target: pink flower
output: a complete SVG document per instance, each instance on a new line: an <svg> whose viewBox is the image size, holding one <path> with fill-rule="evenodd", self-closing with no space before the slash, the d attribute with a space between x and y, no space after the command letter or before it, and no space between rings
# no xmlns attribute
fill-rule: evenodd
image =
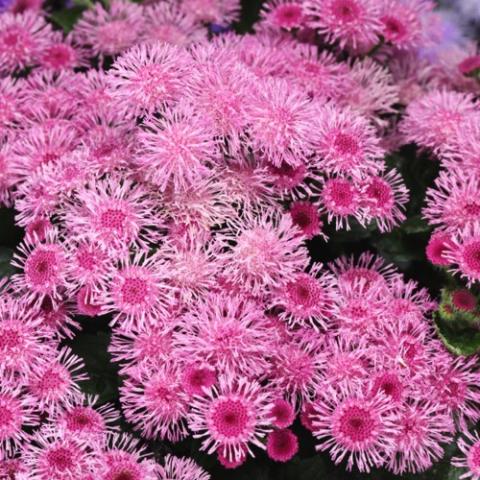
<svg viewBox="0 0 480 480"><path fill-rule="evenodd" d="M235 230L226 233L225 240L231 240L233 244L231 251L225 254L224 259L226 263L223 273L230 281L254 296L263 295L270 289L277 288L286 284L295 272L303 271L306 267L308 254L303 244L303 239L298 228L294 226L290 218L271 210L262 213L256 218L234 226Z"/></svg>
<svg viewBox="0 0 480 480"><path fill-rule="evenodd" d="M476 225L472 228L467 228L457 233L445 254L445 257L449 264L455 264L451 271L457 273L467 280L467 284L470 285L480 280L480 239L479 226Z"/></svg>
<svg viewBox="0 0 480 480"><path fill-rule="evenodd" d="M88 380L88 376L81 371L85 369L83 362L78 356L74 355L68 347L63 347L58 353L29 378L28 391L34 398L38 409L42 412L50 414L54 413L59 409L71 403L79 400L82 396L78 382Z"/></svg>
<svg viewBox="0 0 480 480"><path fill-rule="evenodd" d="M478 55L474 55L466 58L461 62L458 64L458 68L461 73L465 75L468 75L475 72L476 70L480 68L480 56Z"/></svg>
<svg viewBox="0 0 480 480"><path fill-rule="evenodd" d="M452 292L452 303L457 309L469 312L475 311L477 304L477 300L475 296L469 291L465 289L459 289Z"/></svg>
<svg viewBox="0 0 480 480"><path fill-rule="evenodd" d="M447 255L453 246L452 239L450 235L440 232L435 232L431 237L427 246L426 251L427 258L435 265L442 266L446 266L452 263L449 259Z"/></svg>
<svg viewBox="0 0 480 480"><path fill-rule="evenodd" d="M267 322L260 305L239 296L216 294L211 294L195 305L182 316L174 333L174 348L177 355L190 361L205 362L218 371L244 376L248 378L261 375L267 367L264 353L272 343L272 335L268 328Z"/></svg>
<svg viewBox="0 0 480 480"><path fill-rule="evenodd" d="M372 218L376 222L378 227L381 232L389 231L401 223L406 219L405 211L406 205L409 200L409 193L400 175L397 171L392 169L388 173L380 175L373 175L365 180L362 187L362 201L368 218Z"/></svg>
<svg viewBox="0 0 480 480"><path fill-rule="evenodd" d="M71 436L63 436L58 432L43 431L41 430L34 435L35 442L30 442L24 450L23 457L34 477L40 480L63 480L67 478L82 478L88 474L93 460L87 444L83 441Z"/></svg>
<svg viewBox="0 0 480 480"><path fill-rule="evenodd" d="M361 193L359 188L354 182L347 178L339 177L334 177L325 179L320 196L322 204L326 211L329 224L335 221L336 230L341 229L345 227L349 231L349 222L351 217L355 218L362 226L364 219L364 215L361 208Z"/></svg>
<svg viewBox="0 0 480 480"><path fill-rule="evenodd" d="M49 43L51 34L51 28L42 16L32 11L28 11L20 14L15 14L7 12L0 15L0 71L5 75L11 74L28 66L32 66L43 47Z"/></svg>
<svg viewBox="0 0 480 480"><path fill-rule="evenodd" d="M182 90L185 86L185 77L189 67L189 58L184 50L175 46L160 42L146 43L137 45L118 58L109 72L109 84L113 99L120 109L128 107L128 114L134 116L145 114L149 115L177 101L181 96Z"/></svg>
<svg viewBox="0 0 480 480"><path fill-rule="evenodd" d="M195 396L191 403L191 412L188 418L189 426L193 433L194 437L202 439L201 450L207 450L208 454L218 450L230 461L240 460L245 454L254 455L251 449L251 444L265 450L262 440L269 430L271 405L271 399L269 391L260 387L258 383L241 377L235 378L220 377L218 386L211 388L207 395L201 397Z"/></svg>
<svg viewBox="0 0 480 480"><path fill-rule="evenodd" d="M140 431L147 439L166 439L173 442L183 439L187 436L186 421L189 404L189 398L184 390L179 369L170 362L166 362L154 371L144 366L135 373L135 378L127 378L121 390L121 398L122 408L126 419L133 424L135 429Z"/></svg>
<svg viewBox="0 0 480 480"><path fill-rule="evenodd" d="M443 445L452 441L452 437L455 429L450 415L438 404L421 401L415 401L411 404L404 404L401 410L399 422L400 429L395 438L396 446L395 453L391 455L388 466L397 476L408 472L415 473L424 471L431 467L434 462L440 460L444 455Z"/></svg>
<svg viewBox="0 0 480 480"><path fill-rule="evenodd" d="M354 49L368 49L375 45L381 32L381 25L379 20L380 14L379 6L376 2L369 0L310 0L305 3L306 13L309 19L308 25L322 33L330 43L339 42L341 48L350 47Z"/></svg>
<svg viewBox="0 0 480 480"><path fill-rule="evenodd" d="M321 229L323 225L322 221L319 218L320 211L313 203L306 201L296 201L291 204L289 212L292 218L294 224L302 230L307 239L310 239L318 235L323 235Z"/></svg>
<svg viewBox="0 0 480 480"><path fill-rule="evenodd" d="M102 4L97 4L83 14L80 20L77 22L73 31L73 38L80 44L91 47L93 53L101 57L105 56L116 55L131 47L139 40L144 24L144 20L141 6L122 0L114 0L109 5L107 11Z"/></svg>
<svg viewBox="0 0 480 480"><path fill-rule="evenodd" d="M298 28L303 26L306 20L303 10L302 2L285 0L270 0L263 6L262 13L262 19L266 26L276 29L282 29L289 30Z"/></svg>
<svg viewBox="0 0 480 480"><path fill-rule="evenodd" d="M241 8L239 0L182 0L181 4L183 9L193 15L196 21L202 23L225 23L227 24L239 18Z"/></svg>
<svg viewBox="0 0 480 480"><path fill-rule="evenodd" d="M336 464L345 459L347 460L347 470L351 470L355 466L361 472L370 472L372 467L379 467L385 464L385 459L393 453L395 446L394 439L399 429L397 425L398 416L392 402L382 394L368 398L364 396L359 392L337 391L329 388L317 401L315 405L316 414L313 421L314 435L318 441L317 450L322 451L329 451L331 457Z"/></svg>
<svg viewBox="0 0 480 480"><path fill-rule="evenodd" d="M370 174L378 174L383 167L381 160L384 155L384 151L380 146L379 139L374 129L367 119L357 114L350 109L341 109L331 104L329 104L320 110L315 126L316 134L315 149L319 157L318 164L323 171L330 175L337 174L346 174L358 177Z"/></svg>
<svg viewBox="0 0 480 480"><path fill-rule="evenodd" d="M99 453L97 460L98 465L96 478L122 480L122 477L131 480L158 480L159 467L153 460L147 457L146 449L140 446L138 440L126 434L110 434L107 445L105 449Z"/></svg>
<svg viewBox="0 0 480 480"><path fill-rule="evenodd" d="M76 46L71 36L66 37L65 40L60 32L54 32L48 45L46 45L38 55L38 62L40 67L47 70L59 71L64 70L71 70L82 67L89 67L90 65L88 61L88 50Z"/></svg>
<svg viewBox="0 0 480 480"><path fill-rule="evenodd" d="M280 428L286 428L292 425L295 418L295 413L293 408L291 404L287 401L281 398L279 398L273 402L273 406L271 411L273 418L272 423L275 427Z"/></svg>
<svg viewBox="0 0 480 480"><path fill-rule="evenodd" d="M190 11L179 5L165 2L166 3L155 3L151 5L146 5L144 9L145 27L142 37L146 42L156 41L160 41L180 46L185 46L194 43L199 43L206 40L207 29L197 21Z"/></svg>
<svg viewBox="0 0 480 480"><path fill-rule="evenodd" d="M450 141L457 129L465 125L469 119L476 115L476 108L473 97L465 93L441 90L434 90L414 101L407 107L406 114L400 126L400 131L404 134L406 141L416 143L421 146L427 147L437 151L446 143Z"/></svg>
<svg viewBox="0 0 480 480"><path fill-rule="evenodd" d="M118 322L122 324L122 328L127 331L146 325L155 325L159 323L166 317L173 302L173 289L168 283L167 266L158 254L147 258L141 251L128 261L122 261L119 269L113 272L108 290L102 293L99 300L102 304L101 313L104 314L113 312L112 325Z"/></svg>
<svg viewBox="0 0 480 480"><path fill-rule="evenodd" d="M480 202L479 198L480 190L480 175L475 172L471 172L458 168L451 168L441 172L435 180L435 187L427 189L426 200L426 206L423 210L423 216L433 225L453 233L460 229L462 229L480 224L479 220L480 216Z"/></svg>
<svg viewBox="0 0 480 480"><path fill-rule="evenodd" d="M316 329L325 329L329 322L334 301L336 297L336 283L334 277L327 273L321 271L321 265L317 264L310 268L309 273L296 273L292 277L279 291L274 294L272 304L281 309L279 318L287 321L293 325L311 326Z"/></svg>
<svg viewBox="0 0 480 480"><path fill-rule="evenodd" d="M163 191L170 185L174 191L183 190L187 187L196 183L198 179L207 177L210 172L207 164L217 160L217 147L214 141L213 132L209 130L204 119L197 115L192 108L182 104L176 108L165 112L160 120L152 119L144 123L144 130L139 133L139 149L136 156L136 163L146 180L151 182Z"/></svg>
<svg viewBox="0 0 480 480"><path fill-rule="evenodd" d="M461 476L468 479L476 480L480 480L480 440L478 432L471 433L466 429L462 432L464 437L459 439L458 446L462 454L462 457L452 457L452 465L466 470Z"/></svg>
<svg viewBox="0 0 480 480"><path fill-rule="evenodd" d="M197 363L189 364L184 368L183 379L183 384L185 389L189 395L203 395L206 389L210 389L217 381L217 376L214 369L206 363Z"/></svg>
<svg viewBox="0 0 480 480"><path fill-rule="evenodd" d="M134 245L142 250L148 250L147 244L155 238L153 231L161 226L163 222L154 207L153 199L145 185L133 183L130 179L120 178L116 175L100 180L93 179L62 207L62 218L71 237L80 242L85 241L95 243L117 258Z"/></svg>
<svg viewBox="0 0 480 480"><path fill-rule="evenodd" d="M208 480L212 477L206 472L191 459L183 458L179 458L168 454L165 457L164 464L165 465L159 468L159 480L169 480L174 478L176 480Z"/></svg>
<svg viewBox="0 0 480 480"><path fill-rule="evenodd" d="M313 154L315 137L313 134L315 117L318 113L318 106L300 90L293 89L287 81L276 79L266 79L259 86L259 92L248 103L247 109L248 129L251 143L254 149L258 151L265 160L278 167L284 162L290 165L296 166L302 163L306 163L307 159Z"/></svg>
<svg viewBox="0 0 480 480"><path fill-rule="evenodd" d="M22 427L30 428L35 427L39 424L39 419L36 412L34 399L24 391L22 387L18 385L14 387L0 380L1 389L0 396L0 453L10 455L16 452L22 443L28 443L30 436Z"/></svg>
<svg viewBox="0 0 480 480"><path fill-rule="evenodd" d="M289 429L284 429L282 430L276 430L269 433L267 437L267 455L273 460L277 462L286 462L292 459L298 451L298 440L296 435Z"/></svg>
<svg viewBox="0 0 480 480"><path fill-rule="evenodd" d="M242 449L242 453L238 459L230 459L222 453L224 451L221 446L217 451L217 457L219 462L224 468L229 469L235 469L239 467L244 464L247 460L247 456L245 452L245 448Z"/></svg>
<svg viewBox="0 0 480 480"><path fill-rule="evenodd" d="M67 264L66 253L63 245L59 243L54 234L47 236L45 242L34 243L27 238L23 242L19 247L19 252L15 253L12 263L15 266L23 270L23 273L15 274L12 278L13 284L16 290L24 293L29 301L34 302L38 305L48 296L54 303L60 300L60 291L68 284L67 273Z"/></svg>

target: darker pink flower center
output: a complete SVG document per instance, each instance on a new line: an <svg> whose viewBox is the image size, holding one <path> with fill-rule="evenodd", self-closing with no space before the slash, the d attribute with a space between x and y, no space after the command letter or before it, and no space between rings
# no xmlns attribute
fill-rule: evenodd
<svg viewBox="0 0 480 480"><path fill-rule="evenodd" d="M122 289L122 297L124 302L131 305L142 304L145 300L145 296L148 290L148 285L146 281L142 279L138 278L127 278L124 282Z"/></svg>
<svg viewBox="0 0 480 480"><path fill-rule="evenodd" d="M352 442L362 442L371 438L375 426L375 422L370 412L365 408L354 406L346 408L340 419L340 429L343 435L347 436Z"/></svg>
<svg viewBox="0 0 480 480"><path fill-rule="evenodd" d="M124 228L126 217L125 213L121 210L117 209L109 209L101 214L101 218L100 220L101 226L107 229L112 230L121 230Z"/></svg>
<svg viewBox="0 0 480 480"><path fill-rule="evenodd" d="M242 434L247 426L249 415L247 408L238 400L224 400L217 405L213 414L213 423L220 434L226 437L237 437Z"/></svg>
<svg viewBox="0 0 480 480"><path fill-rule="evenodd" d="M59 447L49 452L47 456L47 459L50 465L54 466L57 470L64 471L68 469L73 467L73 461L71 453L68 449L63 447Z"/></svg>

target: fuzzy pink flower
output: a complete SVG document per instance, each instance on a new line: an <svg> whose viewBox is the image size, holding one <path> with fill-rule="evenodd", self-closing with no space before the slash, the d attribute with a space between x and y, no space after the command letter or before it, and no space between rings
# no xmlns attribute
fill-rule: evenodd
<svg viewBox="0 0 480 480"><path fill-rule="evenodd" d="M34 12L29 11L21 14L2 13L0 17L0 71L4 74L10 74L34 64L36 57L43 47L49 43L51 34L51 28L42 16Z"/></svg>
<svg viewBox="0 0 480 480"><path fill-rule="evenodd" d="M29 435L23 427L31 428L36 427L40 422L35 410L35 402L33 398L24 392L22 388L18 385L14 387L4 383L0 380L1 389L0 396L0 454L14 454L21 444L30 440Z"/></svg>
<svg viewBox="0 0 480 480"><path fill-rule="evenodd" d="M137 329L130 331L125 331L122 324L120 322L113 331L111 341L108 350L112 357L112 360L121 366L120 373L125 374L132 372L134 368L146 366L152 369L157 369L171 357L173 348L173 333L171 328L162 326L150 325L144 325Z"/></svg>
<svg viewBox="0 0 480 480"><path fill-rule="evenodd" d="M88 56L88 51L75 45L71 36L67 36L64 40L62 33L58 32L53 32L49 44L44 47L37 57L40 68L56 71L67 70L72 70L76 68L89 67Z"/></svg>
<svg viewBox="0 0 480 480"><path fill-rule="evenodd" d="M273 406L271 412L273 417L272 424L273 425L278 428L286 428L292 425L295 418L295 413L293 408L291 404L285 400L280 398L273 402Z"/></svg>
<svg viewBox="0 0 480 480"><path fill-rule="evenodd" d="M278 29L292 30L303 26L306 20L303 10L302 2L285 0L269 0L263 7L261 15L262 15L262 20L266 26Z"/></svg>
<svg viewBox="0 0 480 480"><path fill-rule="evenodd" d="M347 391L337 391L328 388L315 404L316 413L313 421L314 435L318 441L317 450L322 451L329 451L330 455L336 464L347 459L347 470L351 470L355 466L361 472L370 472L372 467L379 467L385 464L386 459L393 453L395 446L394 439L399 429L396 410L390 400L382 394L368 398L359 393L351 393Z"/></svg>
<svg viewBox="0 0 480 480"><path fill-rule="evenodd" d="M385 151L381 148L379 139L373 127L367 119L346 108L342 109L330 104L320 110L316 124L316 132L315 149L319 157L318 164L327 174L347 174L359 177L370 174L378 174L383 167L381 162Z"/></svg>
<svg viewBox="0 0 480 480"><path fill-rule="evenodd" d="M421 472L431 467L434 462L440 460L444 454L443 445L451 442L455 428L450 415L438 404L420 401L416 401L402 407L399 420L399 430L395 439L396 445L395 452L391 457L387 466L398 476L408 472L413 473Z"/></svg>
<svg viewBox="0 0 480 480"><path fill-rule="evenodd" d="M432 235L427 246L426 251L427 258L435 265L442 266L447 266L452 263L447 256L449 251L452 251L453 243L451 235L440 232L436 232L432 234Z"/></svg>
<svg viewBox="0 0 480 480"><path fill-rule="evenodd" d="M462 454L462 457L452 457L452 465L466 470L460 477L467 479L476 480L480 480L480 440L478 432L471 433L467 430L463 430L463 438L460 438L458 442L458 446Z"/></svg>
<svg viewBox="0 0 480 480"><path fill-rule="evenodd" d="M176 4L165 2L146 5L144 9L145 27L142 37L146 42L156 41L160 41L180 46L185 46L194 43L202 42L206 39L207 29L197 21L190 11Z"/></svg>
<svg viewBox="0 0 480 480"><path fill-rule="evenodd" d="M422 213L429 223L453 233L460 229L460 230L480 224L480 174L458 168L451 168L447 171L442 171L435 180L435 187L427 189L426 200L427 204Z"/></svg>
<svg viewBox="0 0 480 480"><path fill-rule="evenodd" d="M373 219L381 232L389 231L401 223L406 219L405 211L406 205L409 200L409 193L400 175L396 170L392 169L385 174L379 175L372 175L363 182L362 189L362 201L366 216Z"/></svg>
<svg viewBox="0 0 480 480"><path fill-rule="evenodd" d="M453 306L459 310L471 312L475 311L477 304L477 300L475 296L469 291L465 289L459 289L452 292L452 296L451 297Z"/></svg>
<svg viewBox="0 0 480 480"><path fill-rule="evenodd" d="M208 480L212 477L192 460L187 458L181 458L170 455L166 455L164 461L164 465L159 468L159 480L168 480L172 479L179 480Z"/></svg>
<svg viewBox="0 0 480 480"><path fill-rule="evenodd" d="M425 34L422 20L432 8L432 4L427 0L410 0L404 1L392 0L388 0L383 3L380 19L382 26L382 34L386 41L392 44L397 48L402 49L413 49L422 45L425 41Z"/></svg>
<svg viewBox="0 0 480 480"><path fill-rule="evenodd" d="M122 323L122 328L127 331L146 325L155 325L168 315L169 308L173 302L173 289L168 283L167 266L158 254L148 258L140 251L130 260L122 261L120 268L112 273L112 277L107 291L103 292L99 300L102 302L101 314L114 313L111 325L118 322Z"/></svg>
<svg viewBox="0 0 480 480"><path fill-rule="evenodd" d="M106 448L98 455L97 461L99 466L95 479L99 478L107 480L158 480L159 467L153 460L147 457L146 449L140 445L138 440L126 434L110 434Z"/></svg>
<svg viewBox="0 0 480 480"><path fill-rule="evenodd" d="M298 451L299 446L297 437L290 429L284 429L280 430L276 430L269 433L267 437L267 445L266 443L268 457L277 462L286 462L292 459Z"/></svg>
<svg viewBox="0 0 480 480"><path fill-rule="evenodd" d="M149 439L166 439L174 442L187 437L186 420L189 404L189 398L183 388L180 372L176 367L167 362L153 372L146 367L136 372L135 378L128 378L121 389L121 398L122 408L126 419L133 424L135 429L141 431L142 435Z"/></svg>
<svg viewBox="0 0 480 480"><path fill-rule="evenodd" d="M43 327L41 314L29 306L29 302L23 298L17 300L12 297L6 296L0 298L0 380L20 381L28 379L34 371L38 371L53 353L55 345L49 338L49 332Z"/></svg>
<svg viewBox="0 0 480 480"><path fill-rule="evenodd" d="M309 273L296 273L292 277L280 290L273 295L272 305L282 310L278 317L294 325L311 326L316 329L325 329L330 319L334 301L336 297L336 282L333 276L321 271L321 265L315 265L309 269Z"/></svg>
<svg viewBox="0 0 480 480"><path fill-rule="evenodd" d="M82 396L78 382L88 380L88 376L81 371L85 369L83 362L78 356L74 355L68 347L63 347L54 358L44 365L30 377L28 387L29 392L35 399L37 407L41 412L45 412L51 414L72 402L79 400Z"/></svg>
<svg viewBox="0 0 480 480"><path fill-rule="evenodd" d="M230 461L240 460L245 454L254 455L251 449L251 444L265 450L262 440L270 428L271 416L271 399L269 391L260 387L257 382L241 378L220 377L218 386L211 388L207 395L200 397L194 397L191 403L191 412L188 419L190 429L193 433L194 438L202 439L201 450L207 450L208 454L218 450Z"/></svg>
<svg viewBox="0 0 480 480"><path fill-rule="evenodd" d="M35 442L30 442L24 450L23 455L24 460L35 478L39 480L62 480L70 478L83 478L89 473L93 460L91 454L88 450L88 445L83 441L70 436L63 436L58 432L40 431L36 433L34 438Z"/></svg>
<svg viewBox="0 0 480 480"><path fill-rule="evenodd" d="M62 245L53 234L47 236L46 241L37 243L26 238L23 243L19 246L19 250L14 256L12 262L13 265L23 270L23 273L16 274L11 278L15 289L20 292L23 292L30 301L39 304L47 297L50 297L53 302L57 302L60 298L60 292L67 284L67 264L66 253L63 245Z"/></svg>
<svg viewBox="0 0 480 480"><path fill-rule="evenodd" d="M200 362L198 363L189 364L184 368L183 379L183 386L189 395L204 395L205 389L209 389L217 382L217 376L215 371L208 363Z"/></svg>
<svg viewBox="0 0 480 480"><path fill-rule="evenodd" d="M114 175L101 180L92 179L85 187L78 191L77 195L65 204L62 209L62 218L71 236L78 242L85 241L96 243L109 254L114 255L118 258L118 252L123 253L131 246L136 246L142 249L148 250L148 242L157 239L153 231L159 228L163 222L154 208L153 201L146 186L142 184L136 184L130 180Z"/></svg>
<svg viewBox="0 0 480 480"><path fill-rule="evenodd" d="M118 420L120 416L118 412L109 404L105 404L99 407L96 405L98 402L98 397L94 396L85 396L87 397L77 399L70 405L65 406L56 414L52 420L55 427L69 436L84 440L91 446L102 445L105 441L108 432L117 429L114 425Z"/></svg>
<svg viewBox="0 0 480 480"><path fill-rule="evenodd" d="M199 22L227 24L239 18L241 7L239 0L181 0L181 5L183 10L194 16L195 20Z"/></svg>
<svg viewBox="0 0 480 480"><path fill-rule="evenodd" d="M152 119L144 124L144 129L139 135L139 149L136 156L136 163L147 181L153 182L163 192L170 184L174 191L182 190L195 183L200 178L206 177L210 172L207 165L216 159L216 146L213 136L206 123L192 108L182 104L176 108L165 112L161 119Z"/></svg>
<svg viewBox="0 0 480 480"><path fill-rule="evenodd" d="M95 4L92 8L87 10L76 24L73 33L73 38L80 44L91 47L93 53L102 57L119 54L132 46L139 40L144 24L144 20L141 6L122 0L114 0L109 5L107 10L102 4Z"/></svg>
<svg viewBox="0 0 480 480"><path fill-rule="evenodd" d="M368 49L375 45L378 40L381 30L379 5L375 1L369 0L310 0L305 3L306 14L309 16L309 26L316 29L323 34L330 43L339 42L341 48L352 47L355 49Z"/></svg>
<svg viewBox="0 0 480 480"><path fill-rule="evenodd" d="M335 221L335 226L337 230L344 228L350 230L349 222L351 218L355 218L362 226L364 221L364 214L361 208L361 194L359 186L355 184L352 180L342 177L334 177L325 179L320 196L322 204L327 214L328 223Z"/></svg>
<svg viewBox="0 0 480 480"><path fill-rule="evenodd" d="M286 284L294 273L305 269L308 255L303 243L303 238L298 228L294 226L290 218L285 215L280 215L274 211L265 211L256 218L234 226L237 232L224 234L227 239L235 243L230 251L225 254L226 265L223 273L228 280L256 296L267 293L268 289L277 288Z"/></svg>
<svg viewBox="0 0 480 480"><path fill-rule="evenodd" d="M474 227L464 229L463 231L459 231L446 251L445 257L449 264L455 264L452 268L452 272L457 273L463 278L467 279L467 284L470 285L480 280L480 228L476 224Z"/></svg>
<svg viewBox="0 0 480 480"><path fill-rule="evenodd" d="M323 224L319 217L320 211L313 203L306 201L296 201L291 204L289 211L294 224L302 230L307 239L310 239L318 235L323 235L321 229Z"/></svg>
<svg viewBox="0 0 480 480"><path fill-rule="evenodd" d="M119 109L128 107L128 114L135 116L146 114L152 114L166 105L170 105L179 99L181 95L189 65L189 58L184 50L175 46L160 42L138 44L118 58L109 72L109 83L114 101L118 102Z"/></svg>
<svg viewBox="0 0 480 480"><path fill-rule="evenodd" d="M311 131L315 129L314 120L318 112L318 106L300 90L293 89L286 80L274 79L265 79L259 87L259 91L248 104L247 116L249 123L249 135L252 146L269 162L278 167L284 162L294 166L305 162L313 154L315 137Z"/></svg>
<svg viewBox="0 0 480 480"><path fill-rule="evenodd" d="M212 367L221 372L235 373L249 378L262 374L267 367L265 353L269 348L272 342L272 334L268 328L267 322L260 305L238 296L219 294L211 294L195 305L180 318L178 329L174 334L174 344L176 353L182 358L208 363Z"/></svg>
<svg viewBox="0 0 480 480"><path fill-rule="evenodd" d="M421 146L427 147L437 151L445 144L449 142L454 133L476 115L477 110L472 96L464 93L441 90L434 90L415 100L407 107L406 114L400 126L400 131L404 134L406 141L416 143Z"/></svg>

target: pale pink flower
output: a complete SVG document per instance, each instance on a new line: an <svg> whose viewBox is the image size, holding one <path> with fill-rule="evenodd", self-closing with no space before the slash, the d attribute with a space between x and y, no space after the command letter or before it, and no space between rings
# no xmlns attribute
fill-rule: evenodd
<svg viewBox="0 0 480 480"><path fill-rule="evenodd" d="M49 43L37 54L37 61L40 68L58 72L62 70L72 70L78 68L90 67L88 56L89 51L76 45L71 36L64 37L61 32L53 32Z"/></svg>
<svg viewBox="0 0 480 480"><path fill-rule="evenodd" d="M180 4L183 10L194 16L197 22L214 23L229 23L238 19L241 9L240 0L181 0Z"/></svg>
<svg viewBox="0 0 480 480"><path fill-rule="evenodd" d="M109 84L113 99L120 109L128 109L128 114L134 116L145 114L149 115L177 101L182 95L182 91L185 87L185 80L189 67L190 60L185 50L175 46L160 42L138 44L129 50L117 59L109 71Z"/></svg>
<svg viewBox="0 0 480 480"><path fill-rule="evenodd" d="M218 386L212 387L206 395L201 397L195 396L191 402L191 411L188 418L189 427L194 437L202 440L201 450L206 450L209 454L218 451L230 461L237 461L247 454L254 456L251 446L255 446L265 450L263 439L270 429L271 417L271 395L269 390L262 388L257 382L247 380L241 377L235 378L221 376Z"/></svg>
<svg viewBox="0 0 480 480"><path fill-rule="evenodd" d="M315 123L315 151L319 157L318 164L320 168L328 174L346 174L358 177L370 174L378 174L383 168L382 160L385 153L380 144L380 140L375 130L366 118L347 108L340 108L332 104L320 108L318 117Z"/></svg>
<svg viewBox="0 0 480 480"><path fill-rule="evenodd" d="M319 109L317 104L306 96L301 90L294 89L286 80L274 79L265 79L258 87L258 93L253 95L247 106L247 115L249 139L254 149L267 161L278 167L283 163L295 166L305 162L312 155L315 148L314 121Z"/></svg>
<svg viewBox="0 0 480 480"><path fill-rule="evenodd" d="M21 386L12 386L0 380L1 389L0 396L0 454L5 454L10 455L16 452L21 445L30 441L30 436L24 428L27 427L27 429L35 427L39 424L39 418L35 406L35 401L30 395L26 394Z"/></svg>
<svg viewBox="0 0 480 480"><path fill-rule="evenodd" d="M154 41L160 41L180 46L185 46L194 43L198 43L206 40L207 30L200 22L196 21L195 16L189 11L175 3L163 2L158 2L144 7L145 27L141 37L147 42Z"/></svg>
<svg viewBox="0 0 480 480"><path fill-rule="evenodd" d="M305 10L309 20L307 25L316 29L326 37L327 41L331 43L338 42L341 48L350 47L354 49L368 49L375 45L379 40L379 36L381 32L380 13L379 3L371 0L310 0L305 2Z"/></svg>
<svg viewBox="0 0 480 480"><path fill-rule="evenodd" d="M214 368L213 368L206 362L198 362L194 363L190 363L185 366L183 370L183 385L187 393L192 396L195 395L202 395L217 382L217 376Z"/></svg>
<svg viewBox="0 0 480 480"><path fill-rule="evenodd" d="M136 164L146 180L152 183L163 192L170 185L174 191L183 190L194 184L200 179L209 176L210 170L207 165L217 160L217 147L215 143L213 134L203 118L196 114L193 108L185 104L181 104L177 108L166 111L160 119L152 119L146 122L138 137L139 144L135 159Z"/></svg>
<svg viewBox="0 0 480 480"><path fill-rule="evenodd" d="M102 292L99 300L102 304L101 314L114 313L111 325L119 322L126 331L146 325L156 325L166 317L173 302L173 288L168 282L168 266L158 254L147 258L142 252L138 252L131 260L122 261L120 267L113 273L107 291Z"/></svg>
<svg viewBox="0 0 480 480"><path fill-rule="evenodd" d="M453 239L446 248L442 256L449 265L453 264L451 271L458 274L467 280L467 284L470 285L480 280L480 227L477 225L457 232Z"/></svg>
<svg viewBox="0 0 480 480"><path fill-rule="evenodd" d="M34 372L29 379L28 388L29 393L34 397L37 407L40 411L50 414L54 413L59 409L71 403L79 400L82 396L78 382L88 380L88 376L81 371L84 369L83 361L77 356L72 353L70 348L63 347L54 358L50 360L37 371Z"/></svg>
<svg viewBox="0 0 480 480"><path fill-rule="evenodd" d="M93 53L101 57L106 56L116 55L131 47L139 40L144 24L144 20L141 6L133 3L122 0L113 0L106 10L102 3L95 4L92 8L87 10L76 24L73 31L73 38L80 44L90 47Z"/></svg>
<svg viewBox="0 0 480 480"><path fill-rule="evenodd" d="M180 457L176 457L169 454L165 456L164 465L159 467L159 480L168 480L172 479L179 480L208 480L211 478L209 474L198 465L191 459Z"/></svg>
<svg viewBox="0 0 480 480"><path fill-rule="evenodd" d="M229 281L256 296L267 293L269 289L274 289L286 284L295 272L303 271L306 267L308 255L303 243L303 238L298 228L294 226L289 216L279 214L274 211L266 211L254 219L243 222L234 227L233 231L225 233L225 240L233 243L231 250L225 254L225 265L223 273Z"/></svg>
<svg viewBox="0 0 480 480"><path fill-rule="evenodd" d="M174 336L174 345L176 354L190 361L196 361L205 362L220 372L226 372L249 378L261 375L267 367L265 353L272 345L272 333L269 329L261 305L242 297L231 295L227 297L223 294L209 294L206 298L194 305L181 318Z"/></svg>
<svg viewBox="0 0 480 480"><path fill-rule="evenodd" d="M476 431L472 433L466 429L462 432L464 436L458 440L458 446L463 456L457 456L452 458L452 465L465 470L460 477L463 479L480 480L480 442L479 433Z"/></svg>
<svg viewBox="0 0 480 480"><path fill-rule="evenodd" d="M453 434L455 429L450 415L440 405L426 401L416 401L402 405L399 420L399 430L395 439L396 444L395 453L391 455L388 466L397 476L408 472L415 473L424 471L431 467L433 463L441 459L444 455L444 446L452 441Z"/></svg>
<svg viewBox="0 0 480 480"><path fill-rule="evenodd" d="M135 378L127 378L120 390L120 398L123 412L127 421L131 422L136 430L140 431L145 438L152 439L166 439L173 442L181 440L187 436L186 421L189 405L189 397L183 388L181 376L179 369L167 362L153 371L146 367L136 372Z"/></svg>
<svg viewBox="0 0 480 480"><path fill-rule="evenodd" d="M19 14L15 14L8 12L0 14L0 71L5 75L11 74L26 67L33 65L39 52L49 43L51 35L51 27L46 22L43 16L31 11Z"/></svg>
<svg viewBox="0 0 480 480"><path fill-rule="evenodd" d="M315 413L313 421L314 435L318 441L316 449L320 451L329 451L331 457L336 464L347 459L347 470L352 470L354 466L361 472L370 472L372 467L380 467L385 464L386 459L394 452L395 444L395 437L399 432L398 419L398 414L394 406L388 398L381 394L371 397L366 397L360 392L339 391L329 388L320 396L315 405Z"/></svg>
<svg viewBox="0 0 480 480"><path fill-rule="evenodd" d="M304 26L306 19L303 10L303 6L301 1L279 0L270 0L263 6L261 14L262 20L266 26L276 29L292 30Z"/></svg>

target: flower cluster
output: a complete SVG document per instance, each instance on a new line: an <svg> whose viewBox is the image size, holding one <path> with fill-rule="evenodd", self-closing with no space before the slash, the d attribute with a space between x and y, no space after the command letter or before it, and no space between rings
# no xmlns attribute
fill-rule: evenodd
<svg viewBox="0 0 480 480"><path fill-rule="evenodd" d="M449 169L429 192L425 215L438 229L428 251L473 281L480 277L480 226L476 225L478 179L470 174L477 166L475 81L468 75L476 64L465 50L439 46L444 22L428 0L271 0L263 6L256 34L214 33L240 17L237 0L187 0L139 4L116 0L87 9L67 36L54 29L43 9L30 1L19 10L13 3L0 16L0 203L16 209L16 222L26 233L11 262L17 272L0 285L0 475L22 480L208 480L209 474L190 460L168 455L157 462L134 437L121 432L121 416L144 441L174 443L192 436L227 469L237 468L262 448L273 461L290 461L300 448L296 427L312 431L318 450L363 472L382 466L397 474L424 471L440 458L457 431L480 419L480 373L476 358L454 358L436 338L428 314L436 306L427 293L372 253L342 258L325 266L311 261L308 248L313 237L327 242L329 231L369 226L387 233L404 221L409 193L398 170L385 158L405 142L414 142L440 156ZM86 316L108 323L112 331L109 352L122 377L119 398L121 411L81 392L87 376L83 361L69 347Z"/></svg>

